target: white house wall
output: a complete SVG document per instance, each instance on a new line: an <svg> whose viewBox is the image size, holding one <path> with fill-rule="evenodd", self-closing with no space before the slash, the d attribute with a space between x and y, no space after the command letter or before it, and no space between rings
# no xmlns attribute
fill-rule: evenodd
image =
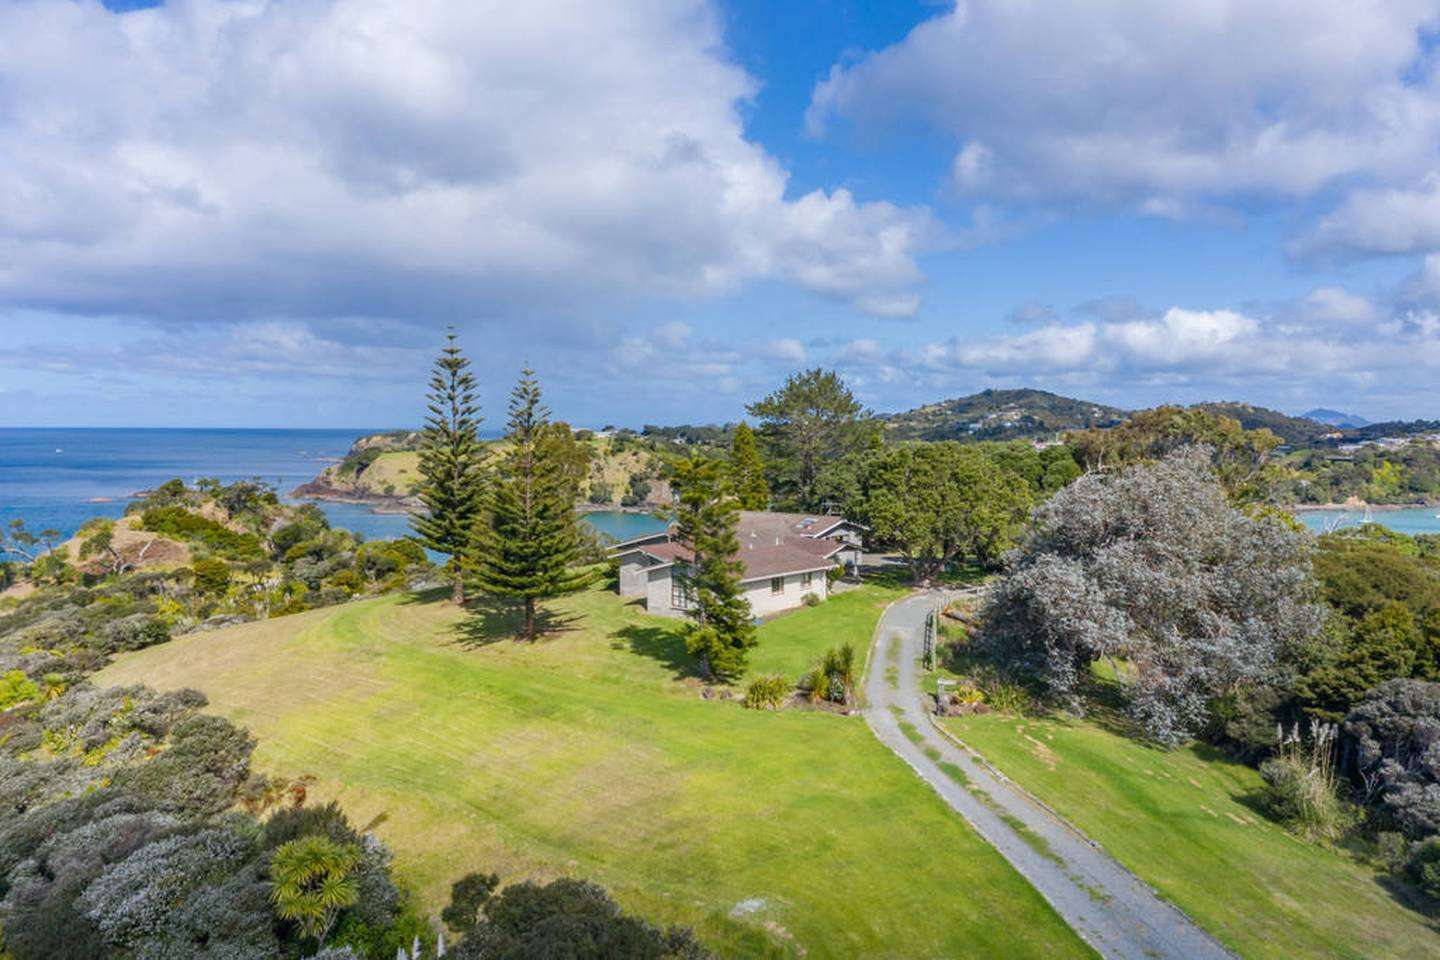
<svg viewBox="0 0 1440 960"><path fill-rule="evenodd" d="M828 598L828 581L823 570L811 574L809 586L802 586L803 574L790 574L784 577L784 586L780 593L773 593L770 579L742 583L742 595L750 604L753 615L763 617L801 606L805 594L813 593L822 601ZM684 615L683 609L672 606L672 566L646 571L646 611L657 615L679 617Z"/></svg>

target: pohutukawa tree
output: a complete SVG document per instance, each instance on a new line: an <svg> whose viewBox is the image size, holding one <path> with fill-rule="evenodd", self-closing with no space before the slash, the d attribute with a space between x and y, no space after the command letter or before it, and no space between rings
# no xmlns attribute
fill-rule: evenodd
<svg viewBox="0 0 1440 960"><path fill-rule="evenodd" d="M580 568L583 542L575 509L576 485L555 432L560 425L550 423L547 409L541 404L541 389L532 371L526 368L510 399L507 441L509 445L491 483L483 518L473 529L472 553L476 583L483 591L522 600L524 611L524 636L533 642L537 635L537 602L580 590L592 580L591 572Z"/></svg>
<svg viewBox="0 0 1440 960"><path fill-rule="evenodd" d="M764 475L764 466L754 431L742 421L736 428L732 442L729 465L731 485L740 508L746 510L766 510L770 501L770 490Z"/></svg>
<svg viewBox="0 0 1440 960"><path fill-rule="evenodd" d="M448 571L452 586L452 599L457 605L465 602L464 568L476 521L481 509L484 485L475 379L452 328L440 357L435 361L429 385L426 424L422 432L419 466L421 478L417 495L426 509L411 521L418 540L427 548L450 557Z"/></svg>
<svg viewBox="0 0 1440 960"><path fill-rule="evenodd" d="M692 554L691 562L677 574L681 587L690 600L686 633L686 649L698 659L704 672L711 678L732 679L744 673L747 651L756 644L752 610L741 592L740 577L744 566L738 559L739 543L736 531L738 504L727 483L727 465L722 461L694 456L670 465L670 482L679 499L675 510L676 538Z"/></svg>
<svg viewBox="0 0 1440 960"><path fill-rule="evenodd" d="M986 609L983 642L1003 660L1037 678L1055 698L1079 708L1082 684L1095 660L1105 659L1126 666L1118 670L1133 718L1148 738L1172 745L1194 734L1206 720L1212 698L1274 681L1291 652L1306 645L1322 627L1323 611L1315 602L1310 557L1314 537L1271 515L1251 516L1231 506L1212 469L1211 450L1189 446L1156 463L1135 466L1114 475L1086 474L1036 510L1033 528L1013 556Z"/></svg>

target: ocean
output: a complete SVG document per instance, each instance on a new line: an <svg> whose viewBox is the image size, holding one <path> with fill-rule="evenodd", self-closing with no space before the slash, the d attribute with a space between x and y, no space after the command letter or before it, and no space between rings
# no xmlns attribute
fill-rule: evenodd
<svg viewBox="0 0 1440 960"><path fill-rule="evenodd" d="M98 429L0 428L0 524L7 526L17 517L32 531L55 529L68 538L89 518L97 516L122 517L131 495L177 477L189 483L208 476L227 482L255 477L273 485L283 496L344 456L358 436L380 431L360 429L313 430L251 429ZM409 519L405 515L376 513L364 505L319 502L334 526L347 528L369 539L392 539L409 533ZM606 511L585 516L589 523L619 540L641 535L659 527L661 522L647 515Z"/></svg>

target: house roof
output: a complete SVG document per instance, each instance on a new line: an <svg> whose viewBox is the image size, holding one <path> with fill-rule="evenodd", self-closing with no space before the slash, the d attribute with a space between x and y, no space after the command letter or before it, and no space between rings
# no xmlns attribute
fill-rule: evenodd
<svg viewBox="0 0 1440 960"><path fill-rule="evenodd" d="M737 534L743 542L751 538L793 540L823 538L842 526L850 526L860 530L868 529L863 525L839 516L819 514L789 513L765 511L738 511L737 516ZM617 555L628 552L631 548L674 538L676 526L672 524L664 530L622 541L613 545L610 550Z"/></svg>
<svg viewBox="0 0 1440 960"><path fill-rule="evenodd" d="M840 541L811 538L807 536L784 538L763 538L755 531L753 536L741 537L741 545L736 557L743 565L741 580L746 582L784 575L825 570L834 565L833 556L850 546ZM679 562L689 562L693 555L686 546L673 540L659 543L639 544L623 551L619 554L643 553L661 562L657 566L669 566Z"/></svg>

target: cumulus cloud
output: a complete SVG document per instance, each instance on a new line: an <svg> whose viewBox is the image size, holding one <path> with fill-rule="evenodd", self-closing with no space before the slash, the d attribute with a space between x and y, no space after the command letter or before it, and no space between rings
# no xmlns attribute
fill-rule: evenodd
<svg viewBox="0 0 1440 960"><path fill-rule="evenodd" d="M868 338L835 345L830 359L861 382L919 385L932 394L994 386L1046 386L1129 405L1148 395L1152 402L1225 397L1276 403L1294 410L1340 400L1417 415L1440 397L1432 384L1440 382L1440 289L1422 292L1418 279L1375 300L1337 286L1320 287L1303 296L1255 310L1171 308L1152 312L1129 300L1109 301L1129 308L1096 310L1093 303L1020 332L986 336L958 336L909 348L884 349Z"/></svg>
<svg viewBox="0 0 1440 960"><path fill-rule="evenodd" d="M954 139L953 183L965 194L1023 200L1053 199L1108 202L1167 217L1186 215L1197 205L1257 197L1306 197L1346 179L1368 177L1409 183L1431 169L1440 133L1440 109L1432 58L1421 39L1440 22L1440 10L1429 0L1347 3L1306 0L1189 0L1183 3L1137 3L1120 0L1050 0L1044 3L964 0L920 25L893 46L836 66L814 90L806 122L819 135L841 118L867 129L920 120Z"/></svg>
<svg viewBox="0 0 1440 960"><path fill-rule="evenodd" d="M17 0L0 6L0 300L12 305L191 319L507 316L534 305L585 304L593 297L710 296L759 280L782 280L885 316L915 312L918 254L937 232L925 210L859 200L844 189L787 196L787 172L745 133L738 108L755 94L755 81L725 55L718 18L705 0L608 0L514 4L479 0L173 0L155 9L116 15L94 1Z"/></svg>

